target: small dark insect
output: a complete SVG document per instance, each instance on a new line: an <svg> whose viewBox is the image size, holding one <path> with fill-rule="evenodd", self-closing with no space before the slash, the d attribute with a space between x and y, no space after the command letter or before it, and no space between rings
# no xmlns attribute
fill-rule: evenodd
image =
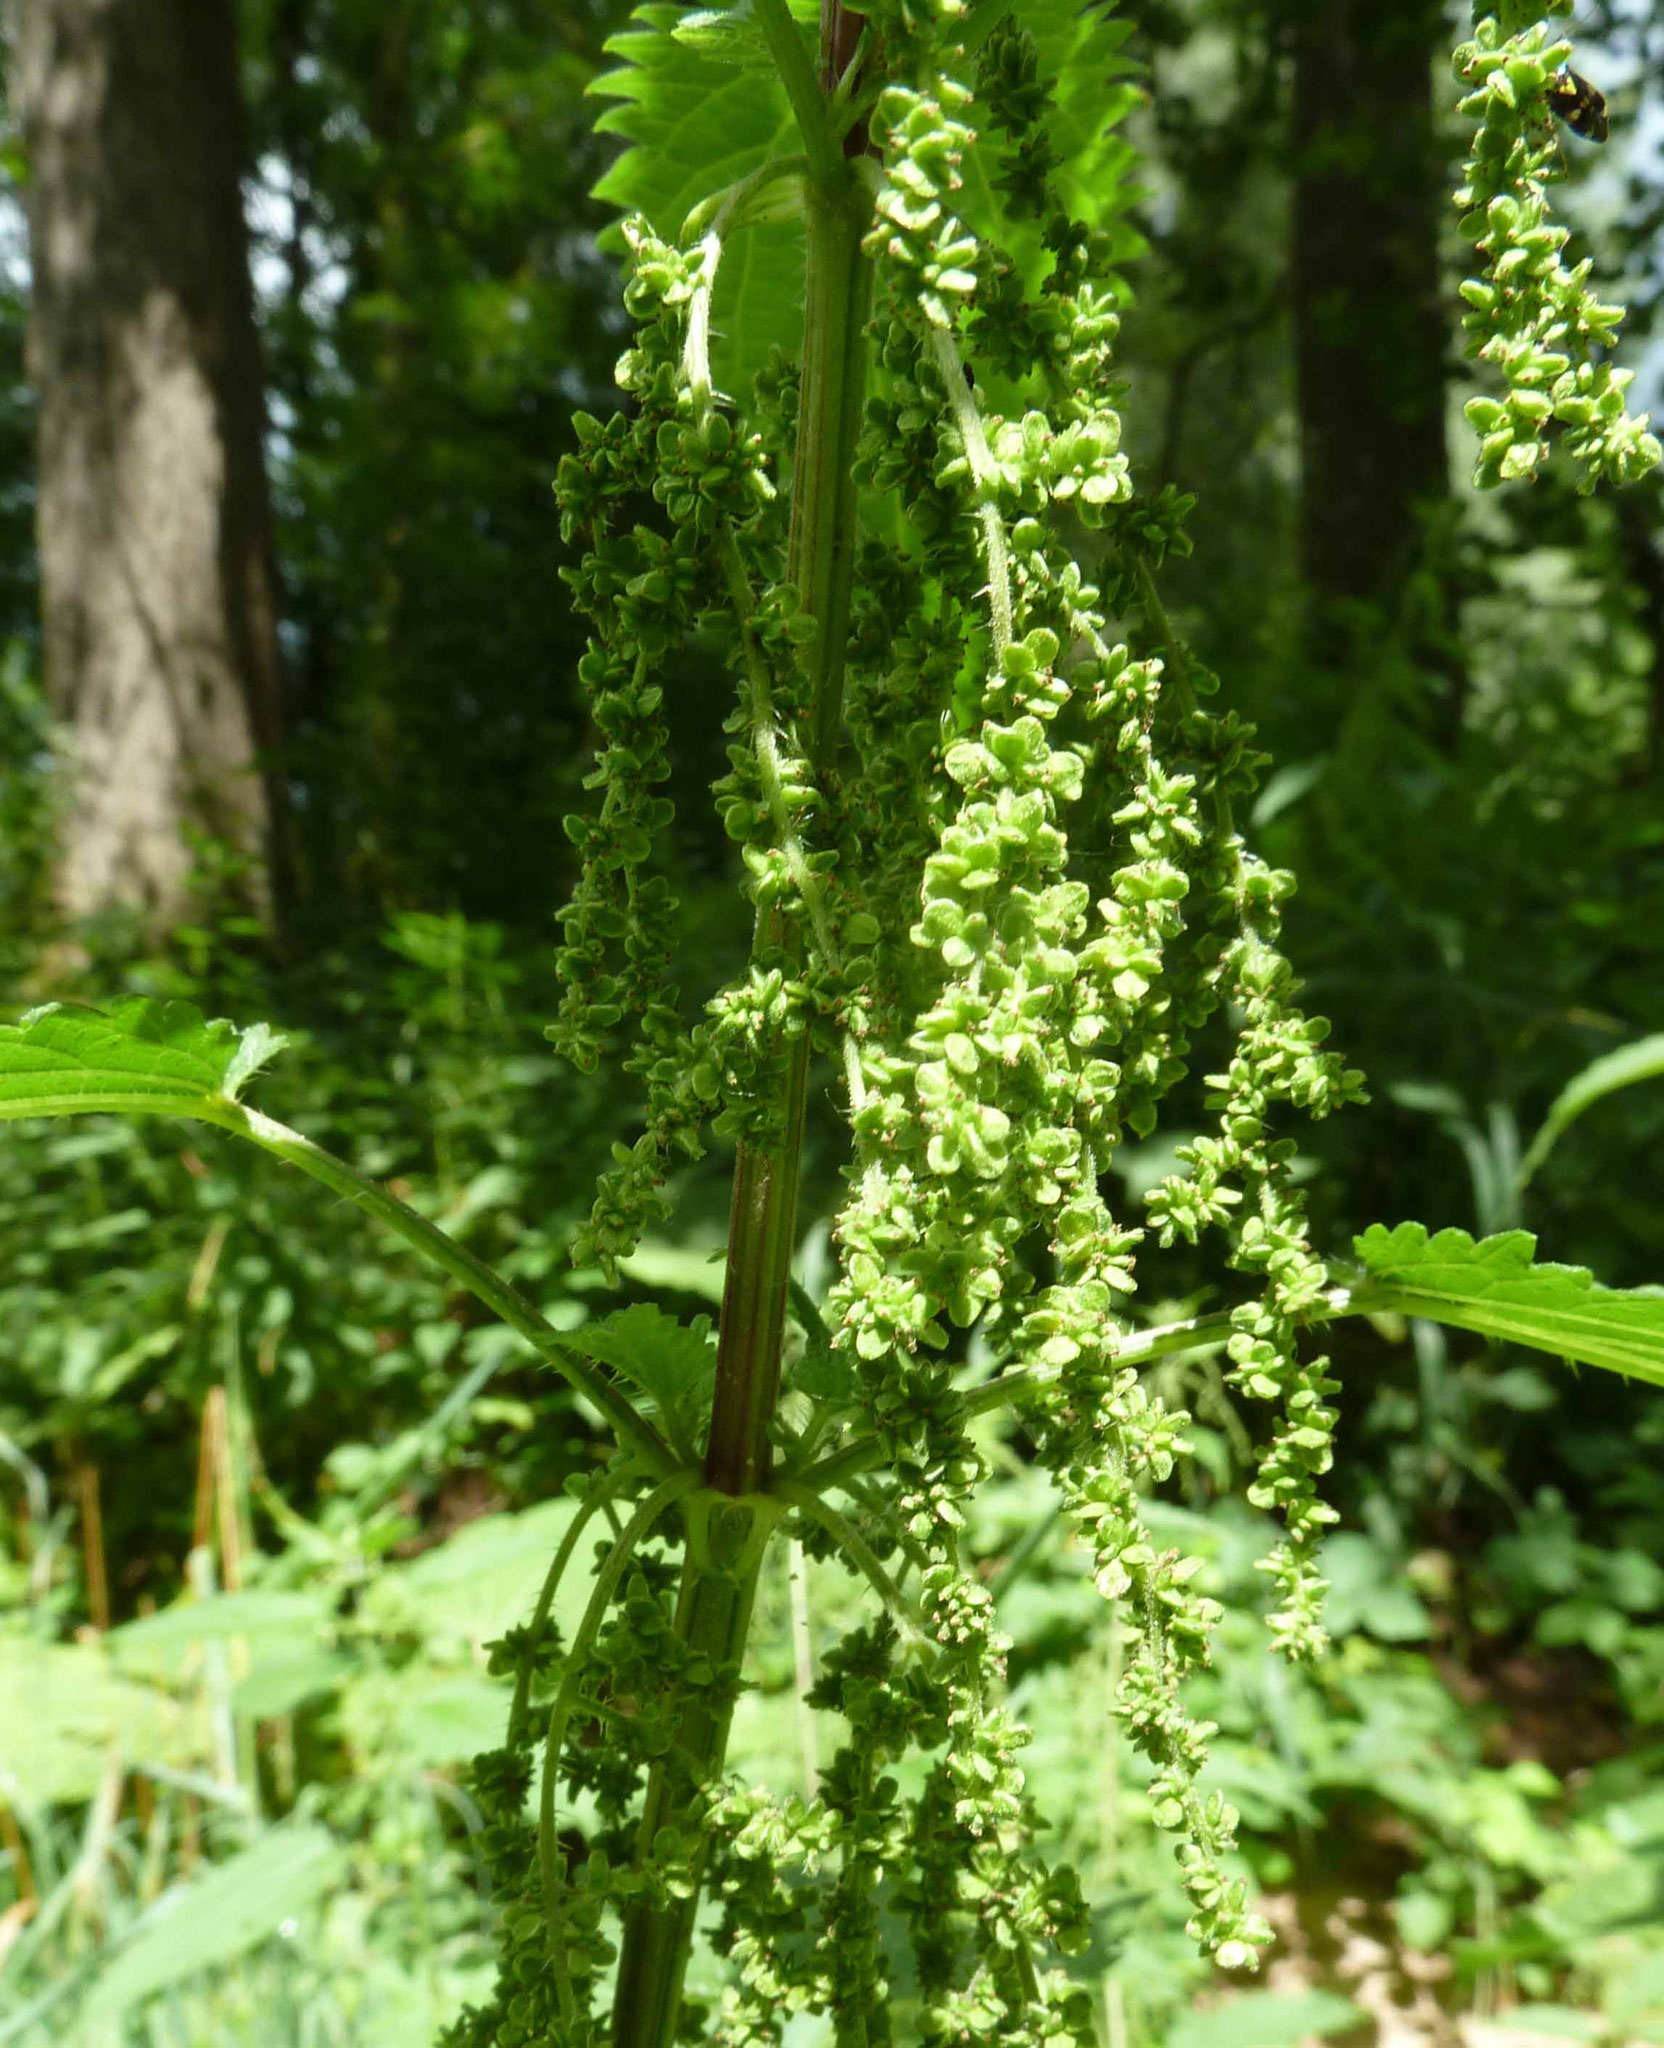
<svg viewBox="0 0 1664 2048"><path fill-rule="evenodd" d="M1595 143L1603 143L1608 139L1609 127L1606 102L1599 90L1570 68L1562 66L1549 80L1545 89L1548 103L1554 113L1574 132Z"/></svg>

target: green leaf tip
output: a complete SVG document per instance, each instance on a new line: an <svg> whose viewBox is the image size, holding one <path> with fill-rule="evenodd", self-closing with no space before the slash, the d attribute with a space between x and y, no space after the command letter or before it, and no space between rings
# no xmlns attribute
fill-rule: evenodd
<svg viewBox="0 0 1664 2048"><path fill-rule="evenodd" d="M104 1009L55 1002L30 1011L15 1024L0 1026L0 1120L117 1108L164 1111L176 1104L181 1115L207 1100L235 1101L248 1080L284 1046L287 1040L262 1023L241 1031L225 1019L207 1020L195 1006L180 1000L128 996Z"/></svg>
<svg viewBox="0 0 1664 2048"><path fill-rule="evenodd" d="M1518 1185L1524 1189L1568 1127L1586 1111L1612 1093L1646 1081L1664 1078L1664 1032L1638 1039L1594 1060L1568 1082L1555 1100L1519 1167Z"/></svg>
<svg viewBox="0 0 1664 2048"><path fill-rule="evenodd" d="M1390 1228L1377 1224L1353 1241L1365 1277L1349 1303L1354 1311L1410 1314L1664 1386L1664 1291L1612 1290L1597 1286L1586 1269L1535 1260L1537 1238L1521 1229L1478 1240L1458 1228L1433 1233L1413 1221Z"/></svg>
<svg viewBox="0 0 1664 2048"><path fill-rule="evenodd" d="M773 73L774 65L767 42L757 22L751 0L738 0L738 4L727 8L699 9L683 15L670 29L676 40L713 62L744 71Z"/></svg>
<svg viewBox="0 0 1664 2048"><path fill-rule="evenodd" d="M710 1338L710 1319L702 1316L687 1326L652 1304L636 1304L562 1336L561 1343L592 1361L612 1368L654 1404L667 1437L678 1452L691 1458L708 1408L716 1372L716 1350Z"/></svg>
<svg viewBox="0 0 1664 2048"><path fill-rule="evenodd" d="M289 1038L262 1021L240 1030L236 1052L226 1070L221 1091L232 1100L239 1099L241 1090L254 1075L288 1046Z"/></svg>

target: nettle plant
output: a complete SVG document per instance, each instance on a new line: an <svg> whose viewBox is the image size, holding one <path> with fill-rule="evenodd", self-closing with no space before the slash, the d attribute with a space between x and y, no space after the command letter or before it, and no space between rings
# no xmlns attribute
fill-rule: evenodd
<svg viewBox="0 0 1664 2048"><path fill-rule="evenodd" d="M895 2040L894 1939L911 1944L909 2028L921 2042L1090 2042L1090 2000L1060 1960L1084 1945L1089 1913L1074 1874L1042 1860L991 1593L965 1556L967 1506L986 1476L976 1419L1010 1410L1072 1521L1121 1639L1118 1715L1152 1769L1152 1813L1174 1837L1194 1935L1226 1968L1250 1968L1270 1935L1231 1864L1234 1813L1201 1783L1209 1732L1184 1706L1217 1616L1190 1558L1151 1541L1141 1505L1184 1451L1187 1422L1140 1377L1152 1360L1223 1342L1232 1383L1267 1416L1251 1501L1280 1518L1270 1631L1292 1658L1318 1653L1333 1387L1315 1333L1341 1315L1410 1313L1664 1383L1664 1299L1606 1292L1581 1271L1533 1264L1534 1240L1376 1226L1333 1263L1313 1250L1294 1170L1298 1128L1361 1093L1298 996L1277 932L1292 880L1257 861L1235 823L1260 766L1251 735L1176 633L1158 593L1164 559L1185 549L1183 499L1141 490L1123 453L1114 362L1130 153L1112 129L1130 101L1120 23L1064 0L877 0L860 15L830 0L746 0L720 13L647 5L621 39L605 124L631 143L604 188L629 209L625 407L608 423L585 417L557 485L572 585L593 630L581 671L600 741L561 958L567 994L552 1038L581 1070L618 1058L646 1091L643 1135L618 1151L574 1256L607 1272L672 1211L675 1168L716 1136L735 1147L725 1291L717 1332L640 1305L568 1334L428 1220L239 1098L279 1039L155 1002L37 1012L0 1034L0 1113L17 1118L98 1109L195 1117L261 1145L382 1219L511 1325L612 1427L617 1452L581 1495L535 1611L494 1652L513 1693L503 1745L474 1768L502 1926L498 1989L450 2031L451 2048L664 2048L675 2039L776 2040L788 2015L824 2014L839 2045ZM1473 400L1483 481L1531 474L1556 442L1589 479L1632 476L1660 456L1601 354L1614 328L1546 212L1568 49L1535 9L1487 16L1456 58L1478 126L1461 203L1485 270L1467 289L1474 352L1501 373L1503 395ZM841 1734L813 1801L735 1781L724 1760L761 1560L783 1534L865 1576L871 1615L824 1656L810 1698ZM729 772L714 790L755 920L748 971L690 1017L672 976L679 945L664 705L694 640L729 669ZM830 1289L813 1301L793 1277L804 1119L823 1078L841 1098L850 1145ZM1209 1124L1134 1214L1109 1205L1117 1146L1149 1137L1202 1052ZM1148 1241L1216 1244L1225 1307L1172 1327L1140 1320L1136 1260ZM719 2008L682 1997L696 1937L728 1962ZM553 1624L557 1585L589 1555L591 1595L570 1641Z"/></svg>

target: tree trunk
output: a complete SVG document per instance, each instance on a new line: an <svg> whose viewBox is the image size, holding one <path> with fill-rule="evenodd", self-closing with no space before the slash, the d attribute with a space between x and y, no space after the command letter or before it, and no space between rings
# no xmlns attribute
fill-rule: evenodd
<svg viewBox="0 0 1664 2048"><path fill-rule="evenodd" d="M1635 592L1639 619L1652 644L1647 679L1647 705L1644 746L1627 779L1632 786L1644 786L1647 782L1664 776L1664 557L1659 550L1661 494L1649 478L1647 484L1613 492L1610 501L1615 522L1620 562Z"/></svg>
<svg viewBox="0 0 1664 2048"><path fill-rule="evenodd" d="M1411 0L1385 7L1377 0L1294 0L1295 324L1302 463L1301 557L1320 612L1338 600L1362 600L1394 607L1421 550L1420 511L1448 494L1444 360L1448 330L1440 292L1439 235L1444 198L1432 103L1432 54L1445 32L1443 0Z"/></svg>
<svg viewBox="0 0 1664 2048"><path fill-rule="evenodd" d="M38 511L47 692L65 735L67 782L59 898L71 916L124 906L159 925L183 910L194 828L250 860L251 895L264 901L277 807L269 770L255 759L278 742L281 679L263 447L264 405L240 187L244 147L231 0L16 0L14 84L31 171L28 192L33 288L30 364L40 403Z"/></svg>

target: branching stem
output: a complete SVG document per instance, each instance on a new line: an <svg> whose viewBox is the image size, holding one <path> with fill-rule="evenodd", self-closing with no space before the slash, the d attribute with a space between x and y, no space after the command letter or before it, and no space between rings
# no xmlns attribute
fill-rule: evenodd
<svg viewBox="0 0 1664 2048"><path fill-rule="evenodd" d="M802 177L808 169L808 158L802 155L772 160L738 181L714 201L696 208L683 228L685 237L700 232L708 215L709 223L700 240L700 276L689 305L687 334L683 352L683 375L701 415L708 412L715 400L710 365L710 323L715 284L728 234L740 222L750 201L773 184L791 177Z"/></svg>
<svg viewBox="0 0 1664 2048"><path fill-rule="evenodd" d="M888 1611L904 1647L918 1651L928 1646L928 1639L918 1620L879 1558L851 1522L805 1484L779 1475L773 1484L777 1496L820 1525L852 1564L866 1577Z"/></svg>
<svg viewBox="0 0 1664 2048"><path fill-rule="evenodd" d="M495 1271L415 1210L301 1134L243 1104L223 1098L204 1101L186 1113L171 1107L169 1114L185 1113L238 1135L296 1167L350 1201L405 1240L490 1308L606 1417L620 1438L643 1457L652 1473L663 1475L676 1471L679 1461L651 1423L639 1414L617 1385L565 1344L539 1311ZM138 1107L156 1110L154 1100Z"/></svg>
<svg viewBox="0 0 1664 2048"><path fill-rule="evenodd" d="M568 1653L560 1685L551 1709L541 1774L537 1844L552 1967L563 2018L569 2025L575 2016L576 2002L559 1915L560 1886L563 1873L555 1843L555 1792L561 1750L595 1640L632 1556L668 1506L699 1485L698 1470L685 1470L666 1479L642 1502L613 1546L596 1579L582 1622Z"/></svg>
<svg viewBox="0 0 1664 2048"><path fill-rule="evenodd" d="M756 0L755 17L767 37L796 116L807 154L805 327L786 570L816 628L804 655L806 760L817 777L829 770L840 742L856 529L853 457L862 414L870 274L861 244L870 213L870 189L848 164L833 130L813 61L784 0ZM767 1492L795 1231L810 1048L806 1031L783 1046L767 1135L742 1139L736 1158L726 1275L705 1479L712 1492L742 1499ZM660 1904L647 1892L627 1919L613 2014L612 2048L669 2048L676 2036L684 1977L698 1908L698 1876L685 1895ZM676 1636L721 1667L737 1665L745 1641L756 1580L756 1559L724 1571L688 1555L675 1621ZM695 1785L722 1767L732 1709L692 1695L677 1701L681 1758ZM660 1827L674 1825L684 1794L665 1766L650 1775L638 1837L638 1858L648 1860ZM797 955L802 933L778 904L759 914L753 953L771 962Z"/></svg>
<svg viewBox="0 0 1664 2048"><path fill-rule="evenodd" d="M796 120L813 177L818 181L831 180L842 167L842 158L811 54L785 0L754 0L754 15L766 39Z"/></svg>
<svg viewBox="0 0 1664 2048"><path fill-rule="evenodd" d="M516 1683L509 1716L506 1747L517 1747L529 1706L530 1689L535 1670L537 1653L547 1628L555 1596L583 1532L592 1516L604 1506L609 1508L630 1477L627 1471L621 1470L600 1476L581 1500L555 1552L527 1630L527 1637L516 1675Z"/></svg>

